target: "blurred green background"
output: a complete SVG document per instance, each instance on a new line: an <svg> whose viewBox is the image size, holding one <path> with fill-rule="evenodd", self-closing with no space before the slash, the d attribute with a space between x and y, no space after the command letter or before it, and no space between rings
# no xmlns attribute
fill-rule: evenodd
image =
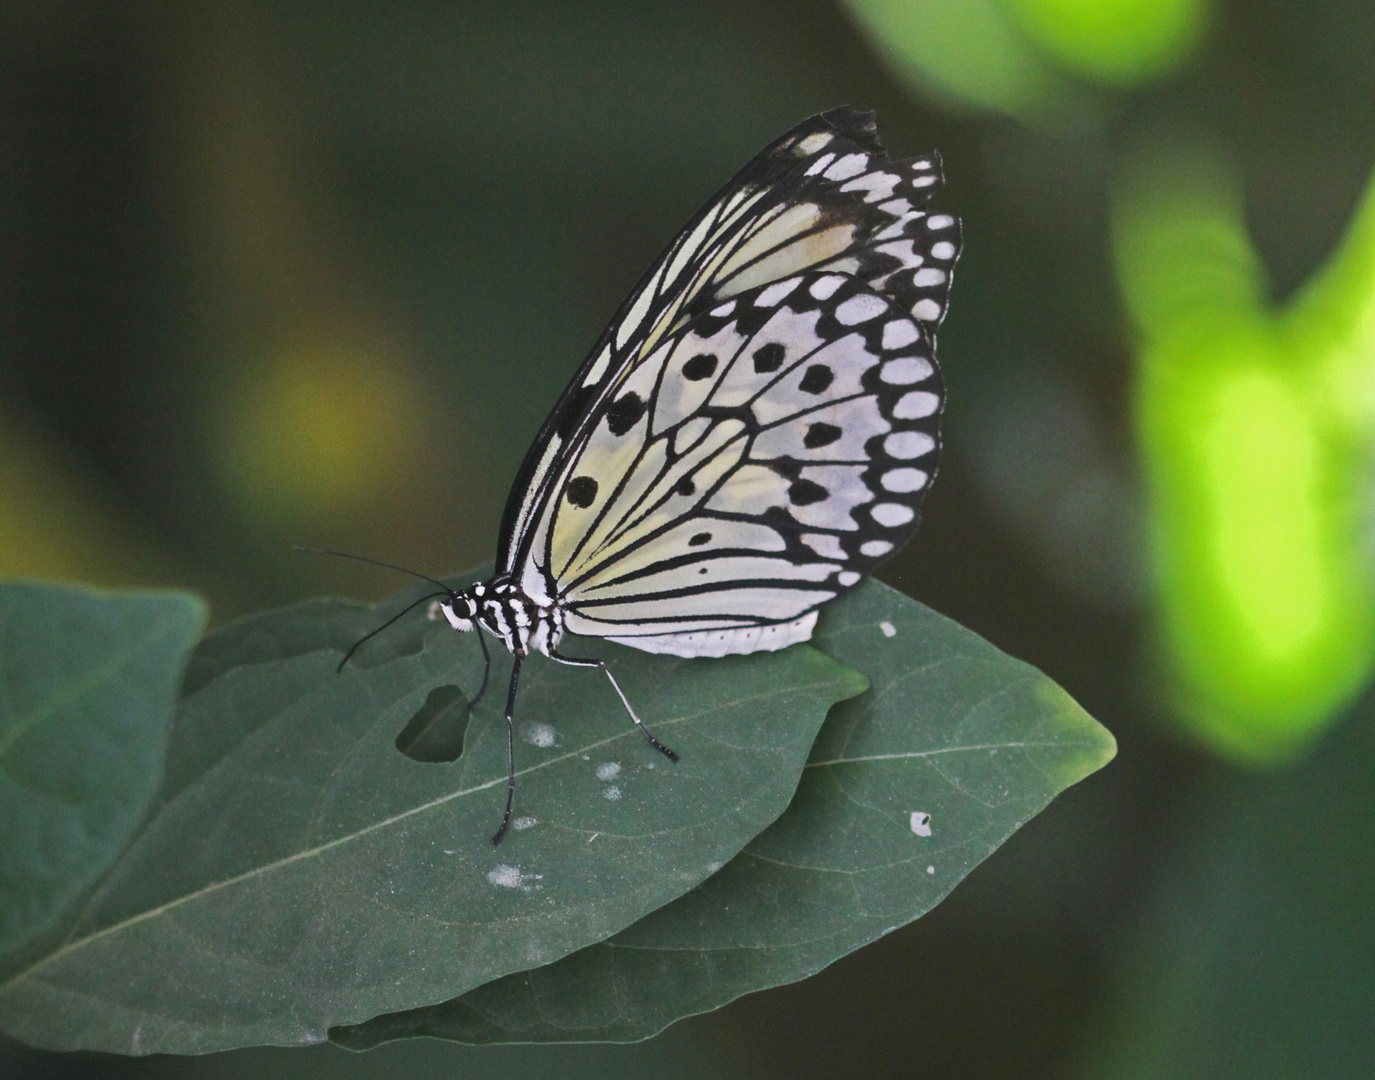
<svg viewBox="0 0 1375 1080"><path fill-rule="evenodd" d="M933 913L803 983L752 996L640 1046L470 1049L420 1042L355 1056L327 1047L150 1060L43 1054L0 1041L3 1077L455 1076L874 1077L1367 1077L1375 1074L1375 704L1371 692L1375 490L1375 209L1366 193L1375 159L1375 6L1368 1L876 0L660 4L453 3L121 4L13 0L0 6L0 575L189 586L210 597L215 620L325 591L378 598L401 584L381 571L291 555L291 544L335 546L443 574L490 559L504 496L525 448L578 361L642 271L698 205L763 144L806 115L843 102L878 109L880 134L896 156L941 149L949 186L939 205L964 217L966 244L939 350L950 391L943 465L920 534L879 576L1049 673L1119 737L1118 760L1053 804Z"/></svg>

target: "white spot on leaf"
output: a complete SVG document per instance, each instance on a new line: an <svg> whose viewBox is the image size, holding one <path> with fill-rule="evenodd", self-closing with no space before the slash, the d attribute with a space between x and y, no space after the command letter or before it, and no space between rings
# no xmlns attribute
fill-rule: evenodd
<svg viewBox="0 0 1375 1080"><path fill-rule="evenodd" d="M910 817L910 826L913 833L920 837L928 837L932 835L931 822L931 815L923 811L912 811ZM929 868L927 872L932 872Z"/></svg>
<svg viewBox="0 0 1375 1080"><path fill-rule="evenodd" d="M893 638L897 632L896 627L890 622L885 620L880 623L879 628L886 638Z"/></svg>
<svg viewBox="0 0 1375 1080"><path fill-rule="evenodd" d="M521 737L523 741L533 746L541 748L549 748L555 745L557 738L557 732L551 725L538 722L531 722L522 726Z"/></svg>
<svg viewBox="0 0 1375 1080"><path fill-rule="evenodd" d="M523 873L519 868L506 864L500 864L488 872L487 879L492 885L503 888L521 888L531 892L532 887L531 883L541 880L544 875Z"/></svg>
<svg viewBox="0 0 1375 1080"><path fill-rule="evenodd" d="M512 822L512 828L518 831L528 830L537 824L537 819L530 816L516 817Z"/></svg>
<svg viewBox="0 0 1375 1080"><path fill-rule="evenodd" d="M601 781L610 781L614 779L620 774L622 767L620 763L616 762L606 762L597 766L595 771L597 779Z"/></svg>
<svg viewBox="0 0 1375 1080"><path fill-rule="evenodd" d="M622 796L621 788L615 785L607 786L603 791L603 797L610 801L619 801Z"/></svg>

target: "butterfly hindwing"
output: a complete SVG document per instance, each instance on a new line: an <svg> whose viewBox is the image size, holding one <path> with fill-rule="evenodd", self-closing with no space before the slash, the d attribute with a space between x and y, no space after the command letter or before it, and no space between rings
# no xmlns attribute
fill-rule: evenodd
<svg viewBox="0 0 1375 1080"><path fill-rule="evenodd" d="M711 651L744 651L787 644L811 631L807 613L856 583L909 537L936 464L942 391L928 336L908 312L855 277L811 271L743 292L695 318L636 365L556 480L560 497L549 505L536 529L532 558L558 591L569 631L625 640L642 648L698 655ZM761 644L758 636L791 625L798 629Z"/></svg>
<svg viewBox="0 0 1375 1080"><path fill-rule="evenodd" d="M548 592L553 584L534 556L534 538L554 499L569 456L581 453L594 423L610 410L630 405L626 395L646 359L721 302L810 270L829 268L850 275L907 312L929 344L945 312L951 271L961 244L958 221L948 215L928 214L921 207L941 185L939 158L933 154L898 162L889 161L876 137L872 114L847 108L833 110L802 122L760 153L699 211L645 275L571 382L528 453L506 507L499 544L498 568L536 596ZM687 408L686 400L662 408Z"/></svg>

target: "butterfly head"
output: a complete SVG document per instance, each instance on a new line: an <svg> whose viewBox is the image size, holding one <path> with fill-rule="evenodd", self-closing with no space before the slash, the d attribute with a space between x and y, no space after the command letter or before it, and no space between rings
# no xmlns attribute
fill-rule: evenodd
<svg viewBox="0 0 1375 1080"><path fill-rule="evenodd" d="M459 593L451 592L447 601L440 603L440 610L454 630L467 633L475 628L475 617L479 607L477 599L468 591Z"/></svg>

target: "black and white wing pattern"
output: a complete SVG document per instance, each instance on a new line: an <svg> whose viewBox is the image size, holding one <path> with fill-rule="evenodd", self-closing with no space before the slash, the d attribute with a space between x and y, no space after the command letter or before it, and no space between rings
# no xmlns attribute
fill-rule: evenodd
<svg viewBox="0 0 1375 1080"><path fill-rule="evenodd" d="M568 631L617 639L649 651L708 656L777 648L809 637L819 605L852 586L910 536L935 467L943 393L934 358L935 330L943 316L960 234L956 219L921 209L941 180L935 154L892 163L876 139L872 115L842 108L805 121L766 149L700 211L644 277L579 371L533 445L506 507L497 572L534 599L559 605Z"/></svg>

